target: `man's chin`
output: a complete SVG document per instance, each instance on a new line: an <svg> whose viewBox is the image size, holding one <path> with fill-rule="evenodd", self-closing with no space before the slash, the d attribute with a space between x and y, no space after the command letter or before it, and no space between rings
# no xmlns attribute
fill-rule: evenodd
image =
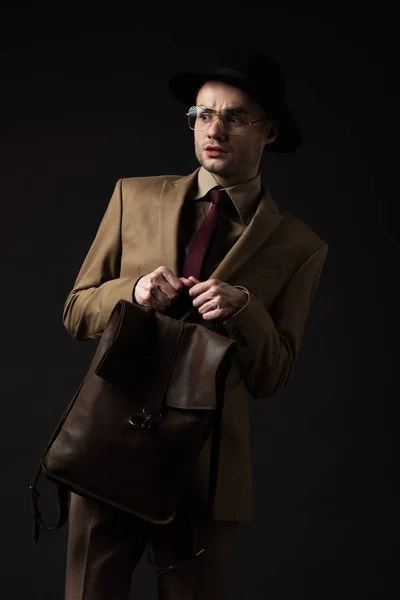
<svg viewBox="0 0 400 600"><path fill-rule="evenodd" d="M197 158L201 165L208 171L212 173L223 175L228 174L229 169L227 164L223 157L219 158L211 158L202 156Z"/></svg>

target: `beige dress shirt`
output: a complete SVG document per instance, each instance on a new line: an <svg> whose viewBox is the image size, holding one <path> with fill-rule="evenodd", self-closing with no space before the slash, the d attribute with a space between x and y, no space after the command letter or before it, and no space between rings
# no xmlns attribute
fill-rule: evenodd
<svg viewBox="0 0 400 600"><path fill-rule="evenodd" d="M225 188L232 202L219 220L218 227L205 259L202 280L207 279L226 254L247 228L256 210L261 194L262 187L260 173L254 178L246 182ZM192 189L183 206L180 221L178 242L179 246L179 265L181 271L185 257L191 242L211 206L211 202L206 195L212 188L221 187L212 174L202 166L198 172L197 185Z"/></svg>

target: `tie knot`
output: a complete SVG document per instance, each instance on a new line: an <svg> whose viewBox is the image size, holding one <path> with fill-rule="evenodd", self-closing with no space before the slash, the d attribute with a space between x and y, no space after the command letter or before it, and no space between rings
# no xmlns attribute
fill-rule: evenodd
<svg viewBox="0 0 400 600"><path fill-rule="evenodd" d="M212 189L210 192L210 197L213 204L217 204L221 203L226 202L229 200L229 196L225 189Z"/></svg>

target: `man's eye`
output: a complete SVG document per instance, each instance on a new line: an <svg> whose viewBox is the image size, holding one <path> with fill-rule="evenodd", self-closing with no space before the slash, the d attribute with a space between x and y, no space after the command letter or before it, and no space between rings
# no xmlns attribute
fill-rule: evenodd
<svg viewBox="0 0 400 600"><path fill-rule="evenodd" d="M199 119L205 121L209 121L211 118L211 114L203 111L198 116Z"/></svg>
<svg viewBox="0 0 400 600"><path fill-rule="evenodd" d="M237 116L233 115L231 116L229 116L228 119L230 123L237 125L244 123L243 119Z"/></svg>

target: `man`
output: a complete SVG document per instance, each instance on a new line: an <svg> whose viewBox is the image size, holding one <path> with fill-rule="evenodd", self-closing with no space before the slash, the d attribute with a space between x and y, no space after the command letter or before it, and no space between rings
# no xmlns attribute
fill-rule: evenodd
<svg viewBox="0 0 400 600"><path fill-rule="evenodd" d="M94 240L65 303L63 321L67 330L80 341L100 337L115 303L122 298L178 317L191 305L198 321L206 325L213 321L222 335L227 335L237 343L236 357L227 381L222 412L216 480L213 496L210 501L211 440L204 445L192 485L176 518L170 524L157 526L71 493L66 586L66 600L128 600L132 573L146 547L151 543L160 600L223 600L233 556L238 523L251 520L251 469L249 451L248 394L256 398L270 398L287 384L297 357L307 317L327 252L327 244L307 226L277 205L261 181L260 164L264 151L293 152L300 146L300 133L285 100L285 81L281 70L272 59L253 52L234 57L210 73L181 73L170 78L170 92L188 108L189 126L193 129L196 156L201 166L187 176L134 177L119 180Z"/></svg>

